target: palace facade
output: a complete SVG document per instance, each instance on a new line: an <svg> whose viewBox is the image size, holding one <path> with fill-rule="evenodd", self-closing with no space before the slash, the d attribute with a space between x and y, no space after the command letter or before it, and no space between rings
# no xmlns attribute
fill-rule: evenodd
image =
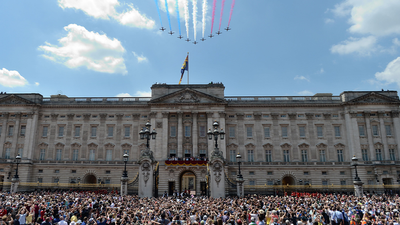
<svg viewBox="0 0 400 225"><path fill-rule="evenodd" d="M225 186L227 195L236 192L234 186L238 171L237 154L242 156L240 168L244 178L245 194L264 187L266 192L276 188L292 185L310 187L346 187L353 184L355 174L352 157L358 158L358 174L364 185L394 185L398 183L400 170L400 154L398 144L400 140L399 99L397 91L346 91L337 96L325 93L312 96L225 96L223 83L212 83L201 85L179 85L153 84L151 97L88 97L70 98L64 95L53 95L49 99L39 94L0 94L0 174L5 190L16 171L15 157L19 154L22 158L18 168L20 190L30 190L44 188L119 188L124 167L123 153L130 155L126 165L130 181L128 187L129 192L136 192L141 151L146 148L146 140L139 139L139 133L148 120L157 133L157 137L149 142L154 158L158 162L157 178L153 188L159 193L188 190L199 195L207 193L208 162L216 141L207 139L207 133L215 120L225 132L225 138L217 141L218 146L224 157Z"/></svg>

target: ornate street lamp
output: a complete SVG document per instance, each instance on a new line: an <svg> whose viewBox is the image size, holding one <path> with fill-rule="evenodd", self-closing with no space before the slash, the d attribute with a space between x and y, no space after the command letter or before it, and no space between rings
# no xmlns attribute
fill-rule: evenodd
<svg viewBox="0 0 400 225"><path fill-rule="evenodd" d="M148 120L145 126L145 128L141 128L143 129L139 132L140 138L141 139L147 139L147 142L146 146L148 150L149 148L149 140L152 139L156 139L157 132L156 132L154 128L152 132L150 132L150 129L151 125L149 121Z"/></svg>
<svg viewBox="0 0 400 225"><path fill-rule="evenodd" d="M223 129L219 130L221 131L218 130L219 124L216 120L213 124L214 130L215 131L211 131L211 129L209 129L209 131L207 133L209 140L213 140L212 139L214 136L215 144L215 148L217 151L218 147L218 136L220 136L221 140L224 140L225 133Z"/></svg>
<svg viewBox="0 0 400 225"><path fill-rule="evenodd" d="M236 157L238 165L238 170L239 168L237 178L236 180L238 185L239 185L238 190L238 196L241 197L242 197L243 193L242 195L242 185L244 180L243 179L243 175L242 177L240 166L241 162L241 158L242 158L239 152L238 153Z"/></svg>
<svg viewBox="0 0 400 225"><path fill-rule="evenodd" d="M356 174L354 180L355 181L361 181L361 180L358 175L357 166L358 159L355 155L352 157L352 161L355 168L355 172Z"/></svg>
<svg viewBox="0 0 400 225"><path fill-rule="evenodd" d="M129 177L128 176L126 168L127 163L129 155L126 153L123 155L124 164L125 164L123 173L122 177L125 178Z"/></svg>
<svg viewBox="0 0 400 225"><path fill-rule="evenodd" d="M18 172L18 166L21 161L21 156L18 154L15 159L16 159L17 168L16 169L16 174L14 176L15 179L19 179Z"/></svg>

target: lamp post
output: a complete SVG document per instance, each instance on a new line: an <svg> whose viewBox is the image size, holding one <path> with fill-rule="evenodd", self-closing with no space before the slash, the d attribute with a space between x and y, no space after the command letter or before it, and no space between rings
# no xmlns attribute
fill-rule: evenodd
<svg viewBox="0 0 400 225"><path fill-rule="evenodd" d="M126 152L123 156L124 164L124 170L122 176L122 177L127 178L128 176L126 168L127 163L129 156Z"/></svg>
<svg viewBox="0 0 400 225"><path fill-rule="evenodd" d="M213 124L214 129L215 130L211 131L211 127L207 133L209 140L212 140L214 136L215 144L215 150L218 151L218 136L220 136L221 140L224 140L225 133L223 129L219 130L221 131L218 130L219 126L219 124L216 120Z"/></svg>
<svg viewBox="0 0 400 225"><path fill-rule="evenodd" d="M13 193L17 192L18 187L19 183L18 168L18 166L21 161L21 156L18 154L15 159L16 165L17 163L16 172L14 176L11 181L12 181L10 189L10 192Z"/></svg>
<svg viewBox="0 0 400 225"><path fill-rule="evenodd" d="M150 142L149 144L150 139L156 139L157 133L154 128L151 132L151 124L148 120L145 125L139 133L140 139L146 139L147 143L146 144L146 149L141 151L139 162L141 165L139 168L139 172L140 176L139 181L139 197L156 197L158 194L158 181L157 177L158 175L154 169L156 167L151 166L155 161L154 156L153 158L153 153L150 149ZM148 187L153 186L154 184L154 189ZM153 179L149 178L153 175Z"/></svg>
<svg viewBox="0 0 400 225"><path fill-rule="evenodd" d="M353 156L352 159L353 164L355 168L355 175L353 183L354 185L354 193L356 197L362 197L363 195L363 183L361 181L360 177L358 175L357 166L358 158L355 156Z"/></svg>
<svg viewBox="0 0 400 225"><path fill-rule="evenodd" d="M154 128L153 131L150 132L151 125L149 121L147 121L146 125L145 123L145 128L141 128L143 129L139 132L140 138L141 139L147 139L147 143L146 146L148 150L149 148L149 140L152 139L156 139L157 132L156 132Z"/></svg>
<svg viewBox="0 0 400 225"><path fill-rule="evenodd" d="M17 168L16 169L16 174L14 175L14 179L19 179L18 172L18 166L21 160L21 156L18 154L15 159L16 159Z"/></svg>
<svg viewBox="0 0 400 225"><path fill-rule="evenodd" d="M127 188L128 176L126 168L127 163L129 155L126 152L123 156L124 164L124 170L122 174L121 181L121 196L127 195Z"/></svg>
<svg viewBox="0 0 400 225"><path fill-rule="evenodd" d="M243 182L244 182L243 177L241 173L240 165L241 163L241 158L242 158L239 152L238 153L236 157L238 165L238 173L237 178L236 180L238 185L237 189L237 193L238 197L242 197L243 195L243 190L242 186Z"/></svg>

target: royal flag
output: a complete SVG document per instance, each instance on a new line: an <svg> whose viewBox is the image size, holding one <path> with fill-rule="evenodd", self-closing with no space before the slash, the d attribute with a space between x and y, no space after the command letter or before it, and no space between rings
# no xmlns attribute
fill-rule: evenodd
<svg viewBox="0 0 400 225"><path fill-rule="evenodd" d="M188 71L188 54L185 60L181 69L181 77L179 83L180 85L185 71L185 70Z"/></svg>

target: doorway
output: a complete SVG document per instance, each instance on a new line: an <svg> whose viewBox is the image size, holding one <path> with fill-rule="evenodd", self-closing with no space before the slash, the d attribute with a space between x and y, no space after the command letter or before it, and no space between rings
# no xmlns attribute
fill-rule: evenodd
<svg viewBox="0 0 400 225"><path fill-rule="evenodd" d="M190 171L187 171L182 174L180 181L181 181L180 186L180 193L184 191L188 191L190 194L190 191L195 191L195 187L196 187L195 183L196 177L194 173Z"/></svg>
<svg viewBox="0 0 400 225"><path fill-rule="evenodd" d="M91 174L87 175L86 174L84 181L84 183L89 184L97 184L97 180L95 175Z"/></svg>
<svg viewBox="0 0 400 225"><path fill-rule="evenodd" d="M168 195L171 196L173 195L175 188L175 182L171 181L169 181L168 184Z"/></svg>
<svg viewBox="0 0 400 225"><path fill-rule="evenodd" d="M294 185L295 183L295 181L293 177L289 176L285 176L282 180L282 185Z"/></svg>
<svg viewBox="0 0 400 225"><path fill-rule="evenodd" d="M201 195L207 195L207 185L205 181L201 182L200 181L200 185Z"/></svg>

